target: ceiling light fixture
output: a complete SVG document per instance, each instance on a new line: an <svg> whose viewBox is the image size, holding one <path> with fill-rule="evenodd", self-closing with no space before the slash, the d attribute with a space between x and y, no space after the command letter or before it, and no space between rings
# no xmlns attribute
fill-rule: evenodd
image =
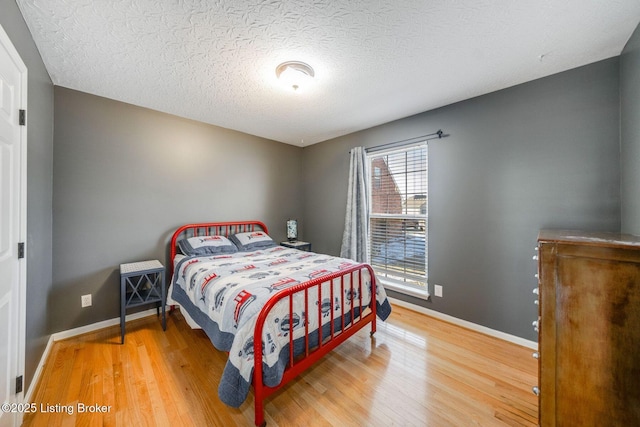
<svg viewBox="0 0 640 427"><path fill-rule="evenodd" d="M282 81L286 86L292 88L295 92L303 85L310 81L314 76L314 71L312 67L305 63L297 61L289 61L282 63L276 67L276 75L280 81Z"/></svg>

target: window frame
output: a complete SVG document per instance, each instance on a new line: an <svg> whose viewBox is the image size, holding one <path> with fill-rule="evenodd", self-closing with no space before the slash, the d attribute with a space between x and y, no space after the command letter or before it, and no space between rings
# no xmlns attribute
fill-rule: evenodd
<svg viewBox="0 0 640 427"><path fill-rule="evenodd" d="M369 256L368 262L378 274L378 278L386 288L408 295L424 299L429 299L428 270L428 162L429 158L427 140L423 139L400 146L378 150L367 150L366 156L368 175L367 183L368 223L369 234L367 239ZM406 214L406 207L401 214L373 213L374 189L380 187L381 178L374 173L373 159L414 150L425 147L425 168L424 172L425 188L425 212L416 214ZM405 221L424 221L424 228L422 232L424 237L424 274L420 279L425 284L422 286L409 284L386 277L389 271L382 269L373 262L372 244L374 229L372 219L394 219ZM403 236L407 234L406 222L403 222ZM406 206L407 199L403 198L402 203ZM403 174L408 174L406 164ZM405 195L409 194L405 184ZM417 193L413 193L415 198Z"/></svg>

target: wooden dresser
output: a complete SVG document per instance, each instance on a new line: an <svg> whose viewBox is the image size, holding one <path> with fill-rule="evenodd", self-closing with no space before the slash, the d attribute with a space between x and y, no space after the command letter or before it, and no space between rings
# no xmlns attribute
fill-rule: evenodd
<svg viewBox="0 0 640 427"><path fill-rule="evenodd" d="M539 390L539 421L541 426L640 426L640 237L610 233L587 233L572 231L542 230L538 239L538 267L539 289L533 291L539 293L539 319L535 325L539 331Z"/></svg>

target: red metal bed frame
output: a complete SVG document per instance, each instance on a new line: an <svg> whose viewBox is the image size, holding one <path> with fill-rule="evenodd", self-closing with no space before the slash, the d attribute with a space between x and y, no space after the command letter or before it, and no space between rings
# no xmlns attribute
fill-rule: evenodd
<svg viewBox="0 0 640 427"><path fill-rule="evenodd" d="M371 336L376 332L376 280L372 267L367 264L358 264L341 271L326 275L280 290L269 299L258 315L254 336L254 372L253 376L255 420L257 426L267 425L264 416L264 400L282 387L369 323L371 324ZM304 322L304 337L305 349L302 355L293 356L293 333L289 333L289 361L280 384L274 387L267 386L263 383L262 372L262 333L264 324L271 309L281 300L288 299L289 313L289 329L294 330L293 294L304 293L305 316L318 315L318 325L322 325L322 303L309 305L308 298L308 290L317 286L319 301L322 301L322 284L331 281L330 290L330 313L334 311L334 287L340 286L341 294L340 304L342 317L339 328L335 329L334 322L330 321L330 334L324 338L319 332L317 343L310 343L308 321ZM171 239L170 256L170 277L173 278L173 269L178 240L187 237L217 235L228 236L235 233L254 231L258 228L268 234L267 225L258 221L238 221L236 222L214 222L183 225L175 231ZM371 300L368 311L362 310L355 314L355 304L351 304L351 308L345 311L345 277L349 277L347 290L353 295L356 288L359 301L358 307L362 307L362 270L368 270L371 280ZM350 323L345 325L344 319L348 319Z"/></svg>

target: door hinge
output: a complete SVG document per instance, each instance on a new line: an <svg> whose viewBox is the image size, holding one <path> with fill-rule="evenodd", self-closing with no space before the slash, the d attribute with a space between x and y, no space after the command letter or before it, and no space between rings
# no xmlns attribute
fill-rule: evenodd
<svg viewBox="0 0 640 427"><path fill-rule="evenodd" d="M15 394L17 394L23 391L23 377L22 375L18 377L17 376L16 381Z"/></svg>
<svg viewBox="0 0 640 427"><path fill-rule="evenodd" d="M19 112L19 125L21 126L25 126L26 124L26 110L20 109Z"/></svg>
<svg viewBox="0 0 640 427"><path fill-rule="evenodd" d="M21 259L25 257L25 244L24 242L20 242L19 244L18 242L18 259Z"/></svg>

